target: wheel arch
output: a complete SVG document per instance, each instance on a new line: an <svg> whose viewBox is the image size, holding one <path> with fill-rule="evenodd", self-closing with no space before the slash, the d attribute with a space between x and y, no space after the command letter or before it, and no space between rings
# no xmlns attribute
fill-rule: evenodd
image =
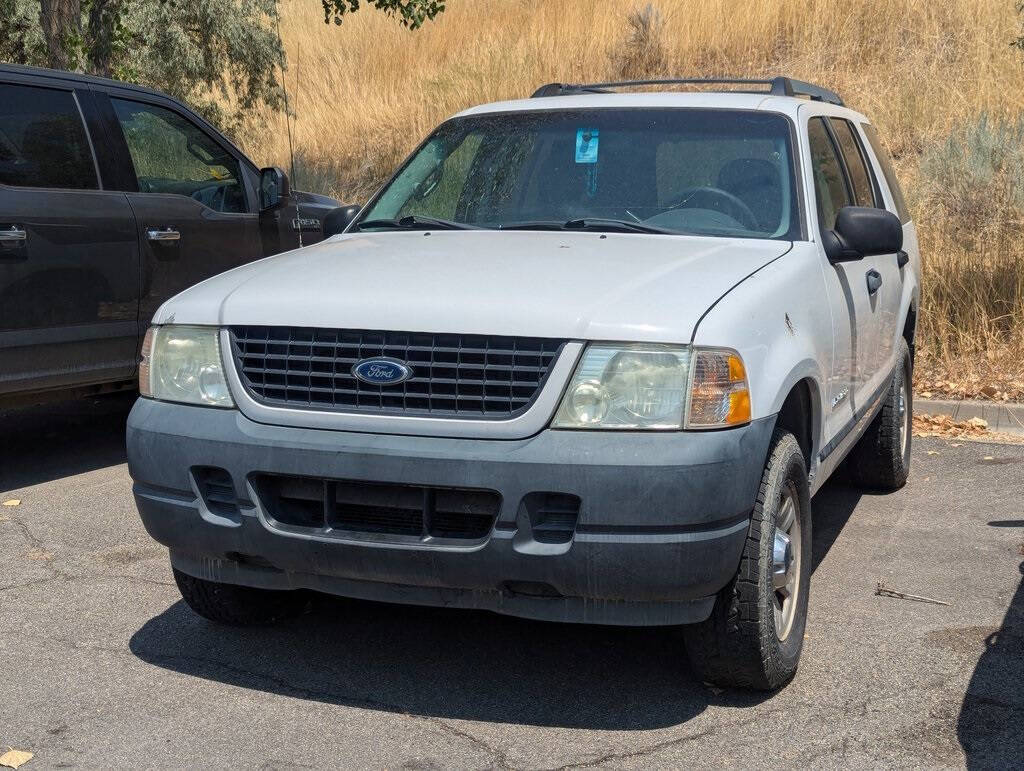
<svg viewBox="0 0 1024 771"><path fill-rule="evenodd" d="M776 427L786 429L795 436L804 454L808 472L812 467L815 454L820 448L820 439L822 432L821 388L818 380L811 374L795 371L787 381L787 386L780 390L778 406L776 412Z"/></svg>

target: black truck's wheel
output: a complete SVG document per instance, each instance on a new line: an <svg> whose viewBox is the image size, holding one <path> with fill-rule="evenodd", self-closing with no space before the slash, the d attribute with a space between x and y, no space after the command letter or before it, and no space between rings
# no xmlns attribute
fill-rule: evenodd
<svg viewBox="0 0 1024 771"><path fill-rule="evenodd" d="M210 581L193 577L173 568L174 577L182 597L192 610L211 621L223 624L240 626L269 624L298 615L302 608L302 598L298 592L268 590Z"/></svg>
<svg viewBox="0 0 1024 771"><path fill-rule="evenodd" d="M908 346L905 340L900 338L897 360L901 363L896 369L889 391L884 398L883 406L864 434L851 451L846 461L852 478L857 485L869 489L889 492L900 489L906 482L910 471L913 404L912 395L912 365Z"/></svg>
<svg viewBox="0 0 1024 771"><path fill-rule="evenodd" d="M809 488L804 457L796 438L788 432L776 430L762 479L737 576L719 594L712 614L705 622L685 628L685 640L692 667L699 678L721 686L773 690L787 683L796 672L804 638L811 567L811 524Z"/></svg>

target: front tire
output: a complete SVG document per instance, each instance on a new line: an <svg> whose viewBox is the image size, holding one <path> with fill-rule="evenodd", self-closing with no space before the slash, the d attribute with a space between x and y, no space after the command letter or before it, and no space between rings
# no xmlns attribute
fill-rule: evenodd
<svg viewBox="0 0 1024 771"><path fill-rule="evenodd" d="M221 624L236 626L255 626L272 624L298 615L302 609L301 595L294 591L276 591L210 581L194 577L173 568L174 579L184 600L193 611L211 621Z"/></svg>
<svg viewBox="0 0 1024 771"><path fill-rule="evenodd" d="M894 373L893 380L879 413L850 453L847 461L852 478L858 486L871 490L890 492L903 488L908 478L910 469L913 403L912 396L912 368L909 348L905 340L901 338L898 353L899 365Z"/></svg>
<svg viewBox="0 0 1024 771"><path fill-rule="evenodd" d="M754 509L737 576L719 593L712 614L706 621L685 628L684 637L693 670L701 680L725 687L774 690L786 684L796 673L804 637L811 567L811 532L810 495L805 460L799 444L793 434L776 428Z"/></svg>

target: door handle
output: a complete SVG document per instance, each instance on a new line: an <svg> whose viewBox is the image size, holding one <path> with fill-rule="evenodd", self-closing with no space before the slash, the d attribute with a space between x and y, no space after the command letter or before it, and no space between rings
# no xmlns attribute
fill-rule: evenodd
<svg viewBox="0 0 1024 771"><path fill-rule="evenodd" d="M866 277L868 291L870 295L874 295L880 288L882 284L882 275L873 269L867 272Z"/></svg>
<svg viewBox="0 0 1024 771"><path fill-rule="evenodd" d="M14 225L8 229L0 228L0 242L13 245L20 245L27 241L27 234L25 230Z"/></svg>
<svg viewBox="0 0 1024 771"><path fill-rule="evenodd" d="M180 232L172 228L152 228L147 230L147 237L150 242L174 242L179 241L181 237Z"/></svg>

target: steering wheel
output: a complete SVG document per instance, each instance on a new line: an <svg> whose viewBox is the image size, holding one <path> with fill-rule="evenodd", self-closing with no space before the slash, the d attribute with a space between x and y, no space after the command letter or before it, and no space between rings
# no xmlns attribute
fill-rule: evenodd
<svg viewBox="0 0 1024 771"><path fill-rule="evenodd" d="M739 222L747 229L756 231L761 229L756 217L748 206L737 196L720 188L709 186L695 186L682 191L678 202L668 207L668 211L683 208L706 208L726 214ZM693 201L706 202L708 205L695 205Z"/></svg>
<svg viewBox="0 0 1024 771"><path fill-rule="evenodd" d="M191 197L214 211L224 212L226 205L226 198L228 183L224 182L215 182L215 184L204 187L197 190L192 193Z"/></svg>

